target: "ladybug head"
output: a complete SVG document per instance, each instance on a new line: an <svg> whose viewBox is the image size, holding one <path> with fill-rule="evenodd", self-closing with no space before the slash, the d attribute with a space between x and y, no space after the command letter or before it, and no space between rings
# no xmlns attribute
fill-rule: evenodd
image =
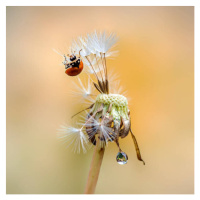
<svg viewBox="0 0 200 200"><path fill-rule="evenodd" d="M70 57L70 61L72 61L76 60L76 56L73 54L68 57Z"/></svg>

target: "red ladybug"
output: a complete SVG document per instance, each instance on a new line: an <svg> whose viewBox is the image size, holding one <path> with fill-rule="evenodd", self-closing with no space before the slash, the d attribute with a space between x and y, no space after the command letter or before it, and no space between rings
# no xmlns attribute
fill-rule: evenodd
<svg viewBox="0 0 200 200"><path fill-rule="evenodd" d="M81 59L80 60L80 56L78 57L77 57L73 54L69 56L70 60L70 62L67 62L66 57L67 56L63 56L65 57L64 66L65 64L65 69L66 69L65 73L70 76L76 76L82 72L83 68L83 63Z"/></svg>

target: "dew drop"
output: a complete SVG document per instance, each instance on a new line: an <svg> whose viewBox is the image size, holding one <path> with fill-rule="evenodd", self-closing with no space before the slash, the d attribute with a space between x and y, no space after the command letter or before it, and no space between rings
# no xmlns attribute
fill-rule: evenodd
<svg viewBox="0 0 200 200"><path fill-rule="evenodd" d="M126 164L128 160L128 155L127 157L126 153L122 152L118 152L117 157L116 155L116 159L118 163L118 164L122 165Z"/></svg>

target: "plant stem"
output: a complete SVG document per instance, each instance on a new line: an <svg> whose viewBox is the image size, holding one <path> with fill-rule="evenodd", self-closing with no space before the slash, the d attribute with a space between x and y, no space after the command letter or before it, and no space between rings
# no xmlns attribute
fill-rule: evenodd
<svg viewBox="0 0 200 200"><path fill-rule="evenodd" d="M97 143L94 151L92 161L90 167L89 175L88 176L87 183L86 185L84 194L94 194L95 190L99 175L100 169L102 162L105 149L106 148L100 148L100 141L101 140L97 139Z"/></svg>

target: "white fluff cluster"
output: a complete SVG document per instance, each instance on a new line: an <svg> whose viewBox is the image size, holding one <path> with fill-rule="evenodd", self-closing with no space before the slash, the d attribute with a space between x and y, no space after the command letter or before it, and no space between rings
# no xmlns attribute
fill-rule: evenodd
<svg viewBox="0 0 200 200"><path fill-rule="evenodd" d="M76 81L72 81L72 86L70 92L69 90L71 96L75 97L76 101L73 102L76 103L80 103L86 105L94 103L96 96L96 92L95 94L94 88L92 84L91 79L88 78L87 80L81 80L78 76Z"/></svg>
<svg viewBox="0 0 200 200"><path fill-rule="evenodd" d="M95 31L94 33L89 34L88 33L86 37L82 37L82 36L72 42L71 51L74 52L78 53L81 49L80 55L81 54L82 57L86 57L92 54L97 55L95 56L101 57L101 54L105 54L106 57L111 55L116 52L111 52L112 49L115 45L118 39L114 33L106 34L105 30L103 33Z"/></svg>
<svg viewBox="0 0 200 200"><path fill-rule="evenodd" d="M75 128L67 125L63 125L62 124L61 129L58 130L58 137L64 144L66 143L68 144L67 147L72 146L72 151L75 153L80 153L82 149L83 153L86 153L88 148L90 147L87 134L85 134L81 128Z"/></svg>
<svg viewBox="0 0 200 200"><path fill-rule="evenodd" d="M89 138L87 139L91 140L95 135L97 131L99 133L100 143L100 147L105 147L103 146L108 145L108 141L111 141L112 139L112 134L114 134L114 132L113 128L108 127L106 123L103 123L105 119L104 117L101 122L97 121L93 116L89 121L89 122L85 124L86 128L87 128L87 132L89 136Z"/></svg>

